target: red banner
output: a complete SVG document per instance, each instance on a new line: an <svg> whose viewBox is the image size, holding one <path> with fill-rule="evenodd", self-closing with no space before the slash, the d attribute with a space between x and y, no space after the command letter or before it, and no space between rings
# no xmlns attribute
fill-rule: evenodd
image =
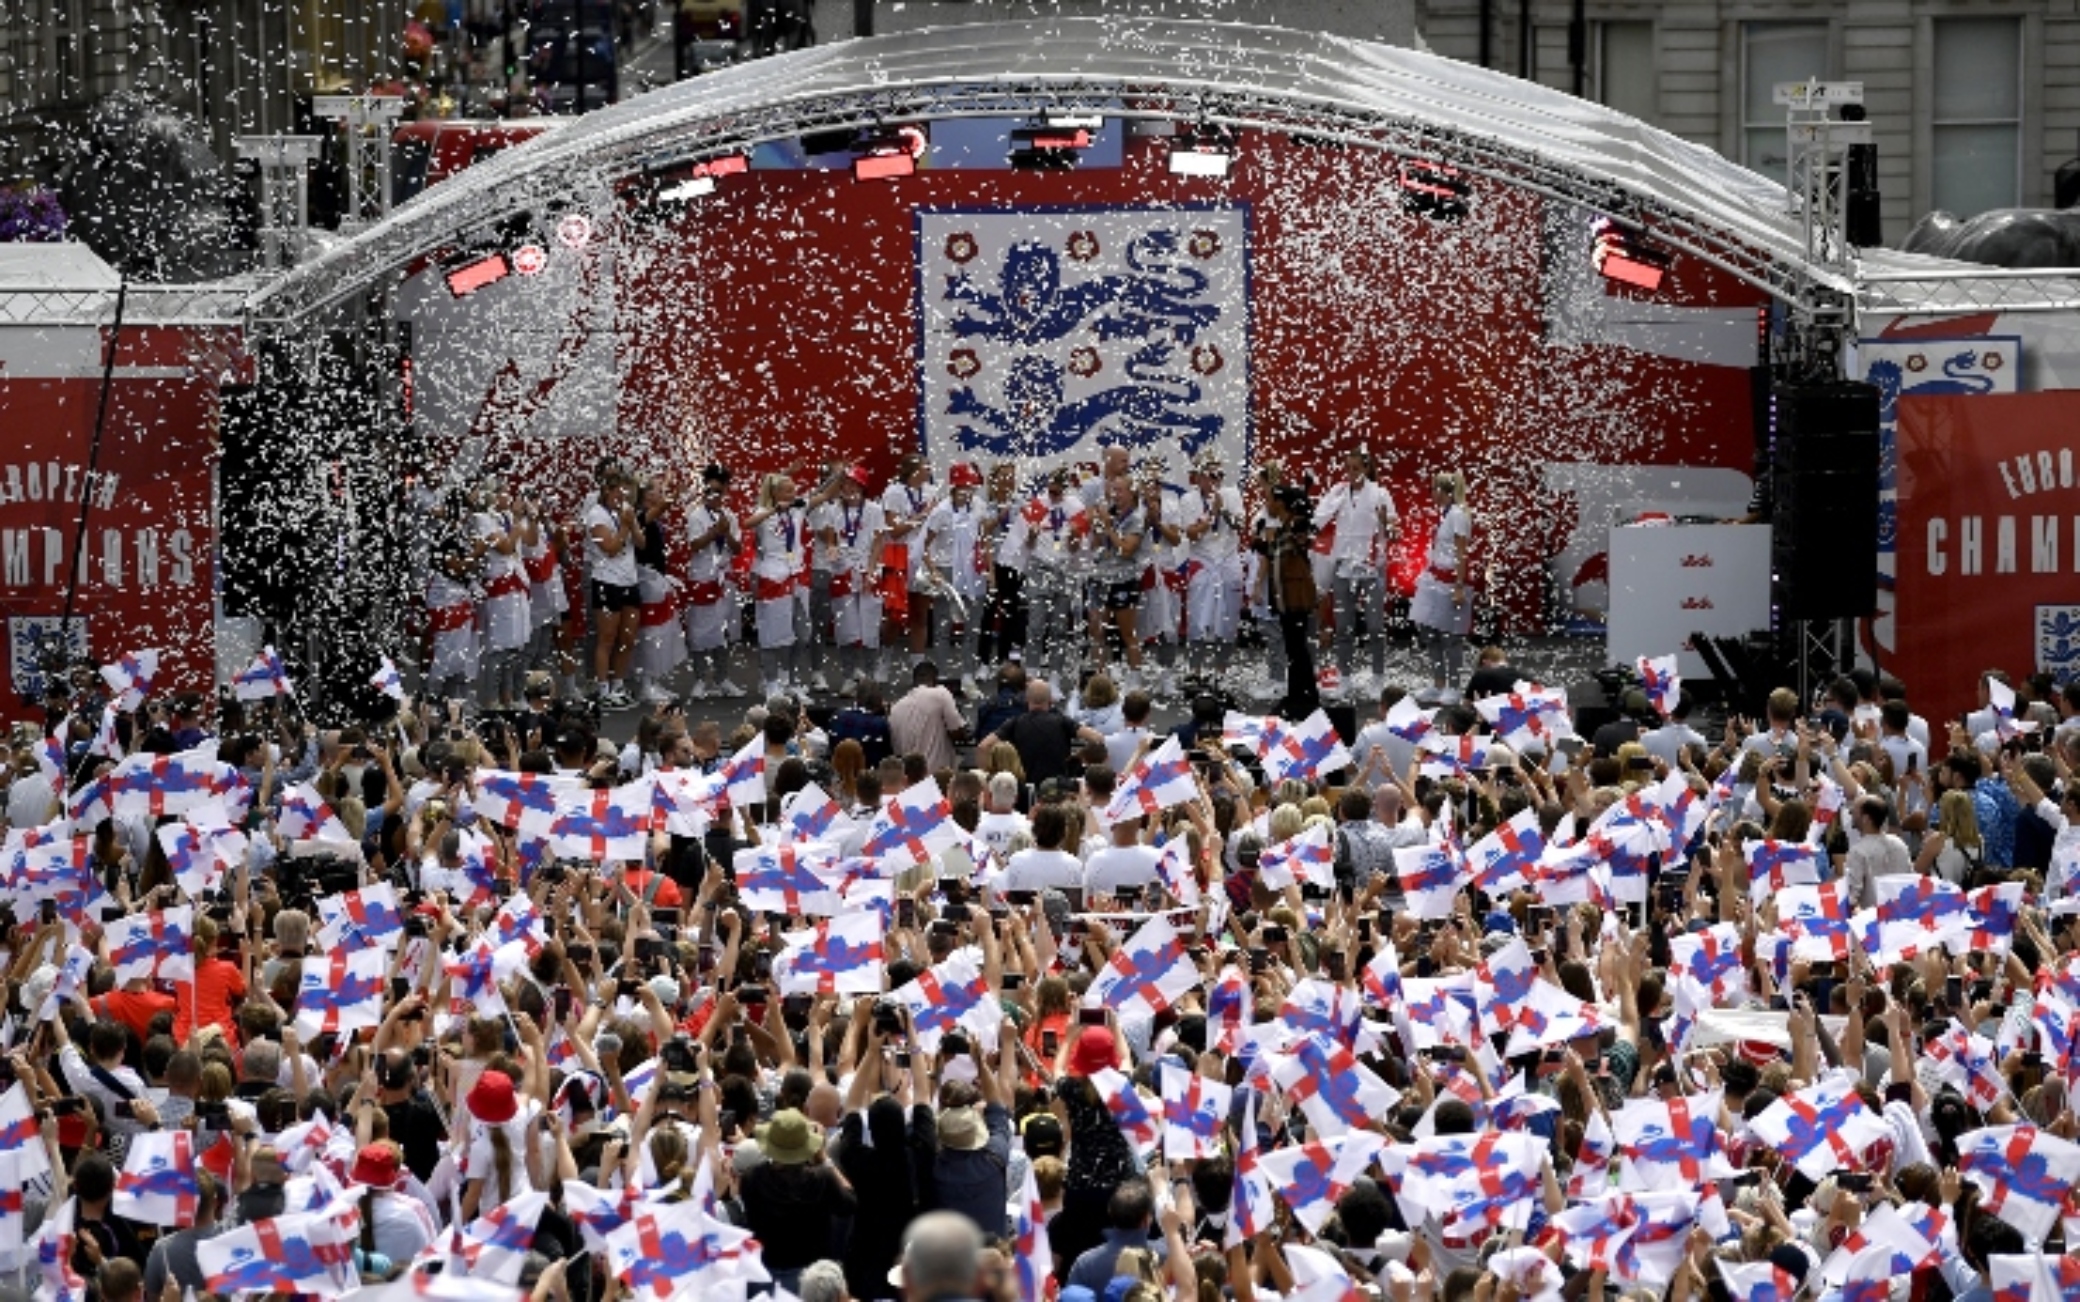
<svg viewBox="0 0 2080 1302"><path fill-rule="evenodd" d="M1889 668L1906 682L1913 705L1940 733L1943 723L1976 706L1976 675L1997 667L2018 678L2043 669L2065 679L2080 672L2080 454L2071 432L2080 426L2080 391L2008 395L1907 396L1899 403L1898 651Z"/></svg>
<svg viewBox="0 0 2080 1302"><path fill-rule="evenodd" d="M0 681L0 719L41 717L22 699L39 691L38 647L60 643L104 661L147 646L163 651L155 694L210 689L213 679L213 537L211 500L219 390L213 378L174 367L117 367L98 456L91 454L101 384L99 374L33 378L0 375L0 427L12 435L10 450L0 457L0 636L6 637L6 678ZM72 625L60 633L68 589L76 584Z"/></svg>

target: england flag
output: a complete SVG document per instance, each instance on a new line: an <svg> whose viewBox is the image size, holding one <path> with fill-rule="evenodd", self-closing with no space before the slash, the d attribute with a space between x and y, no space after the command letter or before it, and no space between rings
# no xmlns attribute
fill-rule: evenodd
<svg viewBox="0 0 2080 1302"><path fill-rule="evenodd" d="M382 695L401 703L406 699L406 693L400 673L390 657L386 655L381 658L379 669L371 676L370 685Z"/></svg>
<svg viewBox="0 0 2080 1302"><path fill-rule="evenodd" d="M1380 1134L1365 1130L1354 1130L1340 1136L1313 1140L1305 1144L1262 1153L1257 1159L1257 1168L1286 1202L1293 1216L1313 1234L1318 1234L1334 1210L1336 1202L1356 1183L1386 1146Z"/></svg>
<svg viewBox="0 0 2080 1302"><path fill-rule="evenodd" d="M2080 1183L2080 1146L2029 1125L2003 1125L1971 1130L1958 1139L1958 1171L1981 1189L1980 1211L1990 1213L2017 1229L2032 1246L2042 1246Z"/></svg>
<svg viewBox="0 0 2080 1302"><path fill-rule="evenodd" d="M967 1030L973 1040L987 1050L996 1044L1003 1019L1003 1008L985 974L978 952L972 948L955 952L947 960L920 973L915 979L894 991L891 996L908 1008L919 1048L928 1053L937 1054L944 1035L958 1028Z"/></svg>
<svg viewBox="0 0 2080 1302"><path fill-rule="evenodd" d="M98 672L111 691L113 707L123 713L133 712L149 695L159 668L160 652L155 648L124 653L115 663L102 666Z"/></svg>
<svg viewBox="0 0 2080 1302"><path fill-rule="evenodd" d="M1159 1074L1164 1121L1163 1154L1168 1161L1193 1160L1216 1157L1222 1152L1222 1135L1232 1095L1231 1087L1172 1063L1164 1063Z"/></svg>
<svg viewBox="0 0 2080 1302"><path fill-rule="evenodd" d="M1284 728L1264 747L1262 758L1266 776L1273 781L1292 779L1312 781L1350 766L1351 756L1325 712L1318 709L1301 723Z"/></svg>
<svg viewBox="0 0 2080 1302"><path fill-rule="evenodd" d="M1681 681L1677 653L1654 657L1638 656L1636 663L1643 691L1652 706L1665 719L1670 718L1679 700Z"/></svg>
<svg viewBox="0 0 2080 1302"><path fill-rule="evenodd" d="M293 695L293 690L280 657L272 646L266 646L246 668L238 672L233 681L234 697L240 701L266 700Z"/></svg>
<svg viewBox="0 0 2080 1302"><path fill-rule="evenodd" d="M297 1214L260 1220L225 1231L196 1245L196 1259L210 1291L227 1295L253 1293L293 1293L337 1297L359 1286L359 1278L353 1262L353 1242L347 1230L323 1215Z"/></svg>
<svg viewBox="0 0 2080 1302"><path fill-rule="evenodd" d="M343 949L304 959L294 1022L298 1034L307 1042L327 1032L343 1034L365 1027L377 1027L381 1022L390 955L380 947L370 946L351 950Z"/></svg>
<svg viewBox="0 0 2080 1302"><path fill-rule="evenodd" d="M1121 779L1105 811L1106 822L1110 823L1141 815L1153 815L1169 808L1191 802L1198 797L1199 789L1189 763L1176 737L1172 736L1134 765Z"/></svg>
<svg viewBox="0 0 2080 1302"><path fill-rule="evenodd" d="M1466 858L1473 871L1473 883L1491 896L1498 896L1527 885L1545 848L1537 809L1528 807L1467 848Z"/></svg>
<svg viewBox="0 0 2080 1302"><path fill-rule="evenodd" d="M277 832L287 841L324 841L358 849L358 842L321 794L308 782L293 787L284 793L275 822Z"/></svg>
<svg viewBox="0 0 2080 1302"><path fill-rule="evenodd" d="M1407 912L1420 919L1444 919L1453 915L1458 894L1473 878L1470 864L1448 844L1429 843L1420 845L1398 847L1393 851L1396 875L1406 900Z"/></svg>
<svg viewBox="0 0 2080 1302"><path fill-rule="evenodd" d="M953 821L951 808L934 778L929 777L897 795L869 825L859 852L862 856L880 860L891 873L931 861L934 855L963 842L964 831Z"/></svg>
<svg viewBox="0 0 2080 1302"><path fill-rule="evenodd" d="M129 915L108 924L105 933L109 960L118 983L143 978L192 981L195 972L193 949L193 907L185 905L174 908Z"/></svg>
<svg viewBox="0 0 2080 1302"><path fill-rule="evenodd" d="M131 1135L113 1199L113 1211L127 1218L159 1226L178 1227L193 1225L199 1194L192 1134L178 1130Z"/></svg>
<svg viewBox="0 0 2080 1302"><path fill-rule="evenodd" d="M883 990L883 938L887 926L877 912L867 910L838 914L806 930L782 934L783 951L773 962L773 972L783 994L877 994Z"/></svg>
<svg viewBox="0 0 2080 1302"><path fill-rule="evenodd" d="M753 910L795 916L830 916L844 910L841 890L846 873L839 861L839 846L824 842L800 842L738 850L734 856L733 865L738 890L745 905Z"/></svg>
<svg viewBox="0 0 2080 1302"><path fill-rule="evenodd" d="M1805 1089L1786 1094L1748 1123L1753 1136L1778 1151L1799 1171L1815 1182L1836 1169L1862 1170L1864 1150L1889 1133L1882 1118L1865 1106L1855 1089L1859 1079L1853 1072L1837 1071L1824 1074L1819 1081Z"/></svg>
<svg viewBox="0 0 2080 1302"><path fill-rule="evenodd" d="M1316 824L1285 840L1267 847L1261 852L1258 868L1259 881L1267 888L1279 892L1301 880L1326 890L1334 887L1334 856L1330 830L1327 826Z"/></svg>
<svg viewBox="0 0 2080 1302"><path fill-rule="evenodd" d="M1111 1006L1125 1017L1137 1012L1151 1016L1160 1014L1200 981L1198 973L1173 923L1159 914L1146 921L1126 942L1117 948L1091 981L1083 1001L1086 1007Z"/></svg>
<svg viewBox="0 0 2080 1302"><path fill-rule="evenodd" d="M1400 1093L1356 1059L1348 1047L1317 1035L1307 1035L1274 1061L1271 1077L1308 1119L1310 1132L1325 1137L1366 1129L1396 1105Z"/></svg>

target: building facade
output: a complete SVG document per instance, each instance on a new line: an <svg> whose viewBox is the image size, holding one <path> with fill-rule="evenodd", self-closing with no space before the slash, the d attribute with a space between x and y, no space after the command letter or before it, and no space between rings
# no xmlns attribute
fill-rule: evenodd
<svg viewBox="0 0 2080 1302"><path fill-rule="evenodd" d="M2080 154L2080 2L2068 0L1581 0L1475 0L1418 0L1417 23L1425 44L1440 54L1490 66L1601 102L1782 180L1786 150L1783 110L1772 103L1773 84L1810 77L1862 82L1876 143L1886 242L1897 244L1920 216L1937 208L1965 217L1994 208L2052 206L2054 171Z"/></svg>

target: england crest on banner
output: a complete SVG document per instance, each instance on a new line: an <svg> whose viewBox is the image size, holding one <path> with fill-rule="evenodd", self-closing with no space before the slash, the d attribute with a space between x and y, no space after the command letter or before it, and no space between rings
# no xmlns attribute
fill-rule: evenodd
<svg viewBox="0 0 2080 1302"><path fill-rule="evenodd" d="M2056 682L2063 684L2080 679L2080 604L2041 605L2035 606L2035 631L2036 663L2038 671L2052 675Z"/></svg>
<svg viewBox="0 0 2080 1302"><path fill-rule="evenodd" d="M1248 441L1248 212L1239 207L1216 209L1095 208L1052 212L921 210L916 215L921 416L925 446L937 465L963 458L1016 458L1031 464L1093 459L1105 443L1188 457L1210 448L1241 465Z"/></svg>

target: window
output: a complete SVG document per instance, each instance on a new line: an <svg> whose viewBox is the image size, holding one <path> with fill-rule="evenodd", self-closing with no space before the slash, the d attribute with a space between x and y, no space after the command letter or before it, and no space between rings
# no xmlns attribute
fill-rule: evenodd
<svg viewBox="0 0 2080 1302"><path fill-rule="evenodd" d="M2014 18L1937 19L1934 25L1935 65L1932 124L1932 207L1966 218L1991 209L2016 205L2020 198L2022 23Z"/></svg>
<svg viewBox="0 0 2080 1302"><path fill-rule="evenodd" d="M1641 21L1607 21L1596 24L1596 37L1593 48L1595 96L1600 103L1624 114L1652 123L1657 114L1655 44L1653 23Z"/></svg>
<svg viewBox="0 0 2080 1302"><path fill-rule="evenodd" d="M1823 23L1788 23L1748 22L1742 26L1742 164L1779 182L1785 176L1787 145L1784 108L1774 103L1774 87L1781 83L1827 77L1828 27Z"/></svg>

